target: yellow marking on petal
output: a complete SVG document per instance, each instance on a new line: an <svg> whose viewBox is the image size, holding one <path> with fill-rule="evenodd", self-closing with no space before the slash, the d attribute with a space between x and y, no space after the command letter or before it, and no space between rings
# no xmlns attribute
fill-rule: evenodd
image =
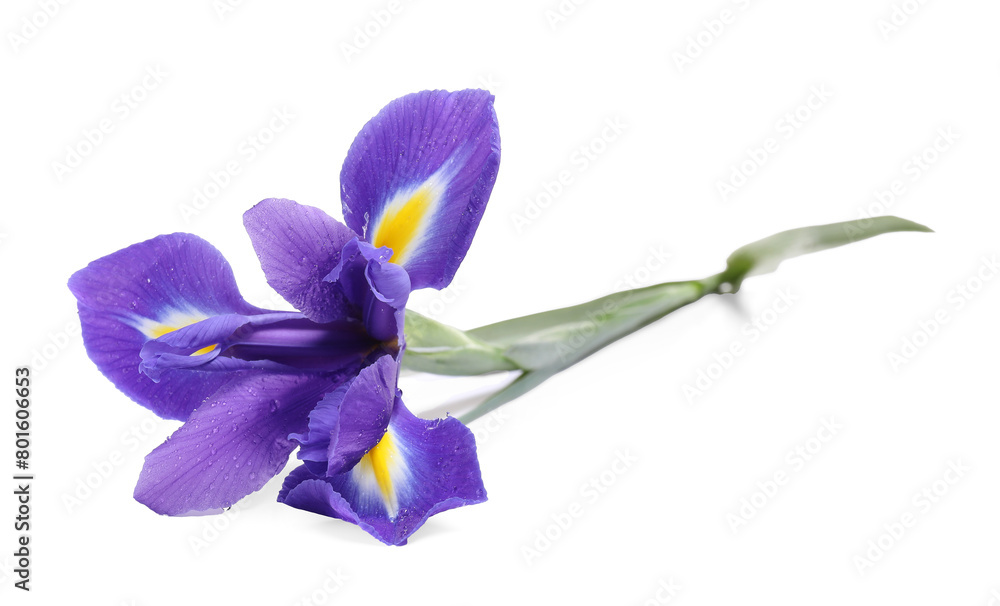
<svg viewBox="0 0 1000 606"><path fill-rule="evenodd" d="M154 339L209 318L201 313L187 313L175 311L171 311L164 319L162 315L160 321L143 318L137 318L136 327L150 338Z"/></svg>
<svg viewBox="0 0 1000 606"><path fill-rule="evenodd" d="M422 185L406 202L389 204L384 211L371 241L375 247L388 246L393 252L390 262L401 264L407 252L407 248L412 242L422 226L426 214L434 201L435 195L430 185Z"/></svg>
<svg viewBox="0 0 1000 606"><path fill-rule="evenodd" d="M206 317L189 316L178 321L173 325L160 323L153 324L143 331L152 339L158 338L162 336L206 319ZM213 344L200 349L189 355L202 355L212 351L216 348L218 344Z"/></svg>
<svg viewBox="0 0 1000 606"><path fill-rule="evenodd" d="M160 325L153 327L150 331L152 338L158 338L164 335L177 330L182 327L176 327L164 325Z"/></svg>
<svg viewBox="0 0 1000 606"><path fill-rule="evenodd" d="M398 509L398 499L393 485L392 470L400 463L399 453L388 430L378 443L363 456L356 468L363 477L374 478L386 509L391 519L395 516Z"/></svg>

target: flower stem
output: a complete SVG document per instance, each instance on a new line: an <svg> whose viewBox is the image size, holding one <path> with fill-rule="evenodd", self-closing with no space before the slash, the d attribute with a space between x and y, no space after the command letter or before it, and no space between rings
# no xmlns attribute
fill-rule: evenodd
<svg viewBox="0 0 1000 606"><path fill-rule="evenodd" d="M451 375L474 375L513 370L523 371L514 381L459 418L464 422L473 420L527 392L554 375L616 341L681 308L712 294L730 294L738 292L747 277L773 271L786 259L855 242L885 233L903 231L932 231L921 225L894 217L878 217L868 219L788 230L739 248L727 259L725 271L700 280L665 283L616 293L582 304L516 318L463 332L407 310L406 326L408 348L403 361L404 366L414 370Z"/></svg>

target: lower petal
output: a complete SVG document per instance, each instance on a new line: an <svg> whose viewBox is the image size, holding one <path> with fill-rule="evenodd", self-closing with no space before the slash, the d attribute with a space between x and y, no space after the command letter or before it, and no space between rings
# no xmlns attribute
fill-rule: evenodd
<svg viewBox="0 0 1000 606"><path fill-rule="evenodd" d="M133 496L158 514L177 515L229 507L247 495L258 490L284 467L295 445L287 436L305 429L309 412L324 394L337 388L337 382L327 377L304 375L276 375L257 373L232 382L209 398L191 414L187 422L147 456Z"/></svg>
<svg viewBox="0 0 1000 606"><path fill-rule="evenodd" d="M304 465L287 477L277 500L291 506L355 523L385 544L400 545L432 515L461 506L483 502L487 499L476 454L475 440L470 430L453 417L429 421L417 418L397 399L386 435L349 471L329 477L314 476Z"/></svg>

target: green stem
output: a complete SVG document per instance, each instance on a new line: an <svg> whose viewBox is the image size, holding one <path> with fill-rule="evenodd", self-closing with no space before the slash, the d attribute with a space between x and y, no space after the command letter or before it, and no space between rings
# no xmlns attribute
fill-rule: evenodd
<svg viewBox="0 0 1000 606"><path fill-rule="evenodd" d="M868 219L788 230L737 249L728 259L724 271L700 280L667 283L616 293L583 304L520 317L464 332L407 310L406 328L407 350L402 363L408 369L450 375L478 375L501 371L520 370L521 374L512 382L471 411L458 417L464 422L469 422L522 395L556 374L609 345L681 308L712 294L730 294L738 291L747 277L773 271L786 259L855 242L885 233L903 231L931 231L924 226L894 217L878 217Z"/></svg>

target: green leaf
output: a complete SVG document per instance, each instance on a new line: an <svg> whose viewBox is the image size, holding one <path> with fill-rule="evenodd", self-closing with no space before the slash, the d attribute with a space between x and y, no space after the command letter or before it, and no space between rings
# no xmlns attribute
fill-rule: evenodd
<svg viewBox="0 0 1000 606"><path fill-rule="evenodd" d="M911 221L892 216L883 216L837 223L793 229L779 233L739 248L727 260L727 269L721 274L724 283L728 282L732 292L737 291L745 277L773 272L785 260L806 254L837 247L891 232L933 232L929 228Z"/></svg>
<svg viewBox="0 0 1000 606"><path fill-rule="evenodd" d="M485 343L502 348L505 356L520 367L528 370L553 369L557 371L572 365L609 344L688 304L692 303L707 294L704 285L698 280L663 284L616 293L583 304L508 320L468 331L470 336Z"/></svg>
<svg viewBox="0 0 1000 606"><path fill-rule="evenodd" d="M726 269L722 273L700 280L667 283L612 294L580 305L534 314L464 331L447 326L408 310L406 322L407 350L402 363L408 368L447 375L475 375L499 371L524 370L518 378L469 412L459 417L463 422L471 421L531 390L552 376L616 341L671 313L708 295L737 292L745 278L773 271L786 259L851 243L885 233L906 231L927 232L932 230L913 222L889 216L795 229L779 233L740 248L728 257Z"/></svg>
<svg viewBox="0 0 1000 606"><path fill-rule="evenodd" d="M550 371L526 371L521 374L512 382L494 394L470 411L457 417L462 423L468 423L519 397L536 387L555 374L558 370Z"/></svg>
<svg viewBox="0 0 1000 606"><path fill-rule="evenodd" d="M433 320L411 310L406 310L405 333L407 344L403 359L403 366L409 369L436 374L464 376L519 369L519 367L503 355L503 348L485 343L460 330Z"/></svg>

